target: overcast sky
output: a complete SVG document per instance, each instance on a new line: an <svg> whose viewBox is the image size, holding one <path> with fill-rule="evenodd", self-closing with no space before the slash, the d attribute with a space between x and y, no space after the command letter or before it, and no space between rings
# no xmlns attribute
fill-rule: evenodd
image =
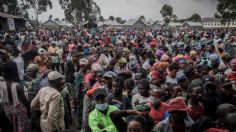
<svg viewBox="0 0 236 132"><path fill-rule="evenodd" d="M123 19L128 19L137 18L142 15L144 15L146 19L162 20L162 18L160 12L161 7L165 4L171 4L174 9L174 14L175 14L180 18L185 18L191 16L191 14L195 13L199 13L201 17L213 17L215 12L216 12L217 0L93 0L100 6L101 10L101 14L106 18L107 18L111 15L115 16L116 17L120 17ZM55 1L51 10L50 9L45 13L41 13L43 14L39 15L39 21L44 21L48 20L50 14L53 15L53 18L64 18L64 12L61 8L59 4L56 0L51 1ZM30 10L30 17L34 14L32 10Z"/></svg>

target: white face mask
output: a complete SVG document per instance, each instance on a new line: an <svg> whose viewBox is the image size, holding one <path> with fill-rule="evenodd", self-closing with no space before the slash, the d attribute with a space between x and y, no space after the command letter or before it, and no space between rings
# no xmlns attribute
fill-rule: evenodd
<svg viewBox="0 0 236 132"><path fill-rule="evenodd" d="M108 108L108 104L107 103L99 104L96 103L95 106L98 110L103 111L107 109Z"/></svg>

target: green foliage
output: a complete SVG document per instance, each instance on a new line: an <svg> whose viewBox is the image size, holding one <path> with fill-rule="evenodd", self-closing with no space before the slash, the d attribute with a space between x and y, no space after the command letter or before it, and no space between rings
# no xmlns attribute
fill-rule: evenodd
<svg viewBox="0 0 236 132"><path fill-rule="evenodd" d="M122 19L120 18L122 17L116 17L116 21L119 23L120 23Z"/></svg>
<svg viewBox="0 0 236 132"><path fill-rule="evenodd" d="M186 20L196 22L201 22L201 18L199 14L195 13L194 14Z"/></svg>
<svg viewBox="0 0 236 132"><path fill-rule="evenodd" d="M114 16L109 16L108 20L114 21L115 20Z"/></svg>
<svg viewBox="0 0 236 132"><path fill-rule="evenodd" d="M104 17L103 16L99 16L98 19L98 21L102 21L101 22L105 21Z"/></svg>
<svg viewBox="0 0 236 132"><path fill-rule="evenodd" d="M100 15L101 14L100 7L92 0L69 0L71 1L65 0L59 0L59 2L64 10L64 12L66 20L70 22L75 25L80 23L83 22L92 21L96 21Z"/></svg>
<svg viewBox="0 0 236 132"><path fill-rule="evenodd" d="M169 5L165 4L160 11L160 13L161 13L163 18L165 22L165 23L169 23L173 14L173 9L171 5Z"/></svg>
<svg viewBox="0 0 236 132"><path fill-rule="evenodd" d="M219 4L218 2L217 9L217 14L216 12L215 17L222 19L222 22L225 23L230 21L230 19L236 19L236 0L218 0Z"/></svg>

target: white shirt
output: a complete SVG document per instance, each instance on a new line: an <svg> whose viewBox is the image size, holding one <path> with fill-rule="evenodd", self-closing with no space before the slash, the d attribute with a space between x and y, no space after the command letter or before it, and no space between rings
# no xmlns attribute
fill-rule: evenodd
<svg viewBox="0 0 236 132"><path fill-rule="evenodd" d="M21 56L17 56L19 57L16 57L13 61L16 63L18 71L19 79L22 80L23 80L24 74L24 61L22 57Z"/></svg>

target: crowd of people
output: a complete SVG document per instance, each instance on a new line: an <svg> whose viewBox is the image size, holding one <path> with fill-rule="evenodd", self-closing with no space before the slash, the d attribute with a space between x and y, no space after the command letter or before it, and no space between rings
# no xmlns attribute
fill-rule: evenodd
<svg viewBox="0 0 236 132"><path fill-rule="evenodd" d="M74 27L61 29L37 29L18 32L1 32L0 38L0 132L46 132L67 131L100 132L214 132L236 132L236 34L236 30L216 29L195 30L187 28L166 28L155 30L111 30L83 29Z"/></svg>

